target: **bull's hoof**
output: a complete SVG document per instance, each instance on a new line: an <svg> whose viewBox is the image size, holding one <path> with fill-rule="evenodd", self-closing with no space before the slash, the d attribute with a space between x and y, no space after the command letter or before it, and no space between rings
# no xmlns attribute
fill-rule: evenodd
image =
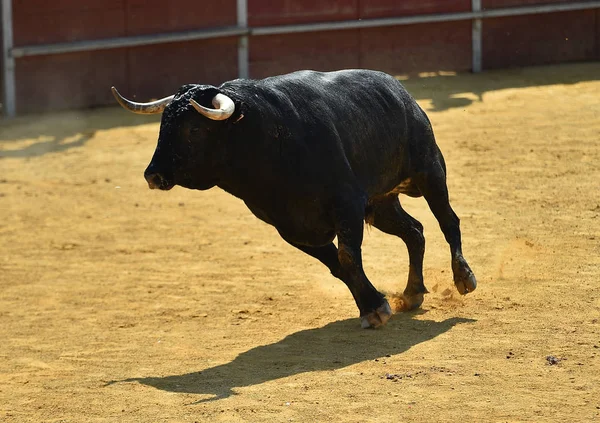
<svg viewBox="0 0 600 423"><path fill-rule="evenodd" d="M373 328L377 328L384 325L389 320L392 315L392 311L388 302L384 299L384 304L382 305L374 311L360 317L361 321L361 327L364 329Z"/></svg>
<svg viewBox="0 0 600 423"><path fill-rule="evenodd" d="M417 309L421 306L424 300L424 293L419 293L411 295L405 293L399 296L395 302L395 312L405 312Z"/></svg>
<svg viewBox="0 0 600 423"><path fill-rule="evenodd" d="M461 295L465 295L476 290L477 284L475 276L464 258L460 255L453 260L452 266L454 278L454 282L456 287L458 291Z"/></svg>
<svg viewBox="0 0 600 423"><path fill-rule="evenodd" d="M471 270L467 267L465 272L463 274L455 275L454 280L455 285L458 291L461 295L465 295L475 290L477 286L477 282L475 276Z"/></svg>

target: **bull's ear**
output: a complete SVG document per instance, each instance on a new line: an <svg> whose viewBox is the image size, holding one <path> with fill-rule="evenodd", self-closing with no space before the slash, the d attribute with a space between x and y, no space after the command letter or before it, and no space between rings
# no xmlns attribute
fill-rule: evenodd
<svg viewBox="0 0 600 423"><path fill-rule="evenodd" d="M198 84L185 84L181 86L176 93L176 96L179 97L184 95L193 88L198 86L196 85Z"/></svg>
<svg viewBox="0 0 600 423"><path fill-rule="evenodd" d="M231 121L235 124L239 122L243 119L245 115L248 110L247 106L243 101L239 101L236 105L235 113L232 116Z"/></svg>

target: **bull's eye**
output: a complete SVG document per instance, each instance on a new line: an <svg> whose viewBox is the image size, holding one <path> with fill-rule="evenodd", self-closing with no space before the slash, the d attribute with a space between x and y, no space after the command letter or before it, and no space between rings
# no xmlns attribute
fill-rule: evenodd
<svg viewBox="0 0 600 423"><path fill-rule="evenodd" d="M199 132L200 128L196 127L192 127L194 128L191 128L190 132L194 134Z"/></svg>

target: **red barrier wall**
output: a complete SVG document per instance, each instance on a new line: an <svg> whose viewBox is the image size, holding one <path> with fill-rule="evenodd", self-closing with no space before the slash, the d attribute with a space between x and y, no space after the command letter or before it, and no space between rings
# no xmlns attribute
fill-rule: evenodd
<svg viewBox="0 0 600 423"><path fill-rule="evenodd" d="M0 77L0 102L3 106L4 98L4 88L3 77ZM0 8L0 46L3 46L3 32L2 15L2 11ZM0 54L0 69L3 69L4 63L3 64L4 57L3 59L3 54ZM2 108L0 108L0 114L4 114L3 107Z"/></svg>
<svg viewBox="0 0 600 423"><path fill-rule="evenodd" d="M114 103L109 88L115 84L123 94L142 100L168 95L184 83L195 82L215 84L237 77L237 38L225 38L66 54L19 58L16 67L17 109L19 113L57 109L87 107ZM459 21L403 26L257 36L249 38L250 76L256 78L302 69L328 70L359 67L377 69L396 74L443 70L468 71L471 67L471 21ZM232 26L236 24L236 0L213 2L185 0L170 3L163 0L21 0L13 2L14 46L55 43ZM562 62L600 59L600 10L590 10L489 19L483 21L483 69ZM267 0L248 0L248 20L251 27L463 12L471 10L471 0L289 0L278 2ZM484 9L567 2L565 0L481 0Z"/></svg>
<svg viewBox="0 0 600 423"><path fill-rule="evenodd" d="M18 113L70 108L77 108L109 104L113 102L109 87L114 84L126 95L144 100L169 95L185 82L199 82L215 84L237 77L237 38L215 39L56 55L25 57L17 60L16 84ZM13 3L14 45L18 46L76 41L181 31L232 25L236 24L236 0L227 0L216 2L189 1L167 2L156 0L58 0L51 2L43 0L23 0Z"/></svg>
<svg viewBox="0 0 600 423"><path fill-rule="evenodd" d="M369 0L360 2L359 10L359 17L365 19L380 18L384 18L392 16L411 16L427 14L454 13L462 12L471 10L471 0L435 0L431 1L419 0L407 0L403 1L393 0Z"/></svg>
<svg viewBox="0 0 600 423"><path fill-rule="evenodd" d="M301 33L252 37L250 41L250 74L258 78L305 68L323 70L330 70L353 67L373 68L392 73L406 73L444 69L467 70L471 68L471 22L442 23L337 31L326 31L314 33ZM372 0L368 1L342 0L327 2L316 0L303 1L299 0L274 3L269 0L256 0L249 3L249 22L251 26L262 26L328 21L379 18L393 16L408 16L437 13L450 13L470 11L471 0L424 1L420 0Z"/></svg>
<svg viewBox="0 0 600 423"><path fill-rule="evenodd" d="M568 3L568 1L562 0L482 0L482 9L493 9L511 7L527 6L538 5L551 4L564 3Z"/></svg>
<svg viewBox="0 0 600 423"><path fill-rule="evenodd" d="M359 53L360 49L359 33L355 30L316 32L301 34L288 34L252 37L250 41L250 75L254 78L261 78L271 75L285 73L300 69L329 70L360 67Z"/></svg>
<svg viewBox="0 0 600 423"><path fill-rule="evenodd" d="M237 21L236 16L236 0L228 0L209 1L203 0L179 0L175 1L155 0L126 0L126 7L123 13L126 18L126 35L135 35L182 31L235 25Z"/></svg>
<svg viewBox="0 0 600 423"><path fill-rule="evenodd" d="M598 12L591 10L554 13L539 15L518 16L490 19L485 20L483 24L483 69L534 65L599 59L598 52L598 43L600 39L596 25L598 21Z"/></svg>
<svg viewBox="0 0 600 423"><path fill-rule="evenodd" d="M430 24L409 25L403 26L365 29L361 31L361 67L377 69L393 74L405 74L443 70L462 71L467 71L471 69L472 62L471 43L471 22L467 21Z"/></svg>
<svg viewBox="0 0 600 423"><path fill-rule="evenodd" d="M358 19L358 0L332 0L328 1L318 0L290 0L277 2L269 0L252 0L248 2L248 20L250 26L267 26L331 21L350 20Z"/></svg>
<svg viewBox="0 0 600 423"><path fill-rule="evenodd" d="M55 43L124 36L125 32L125 14L123 13L125 0L90 0L85 2L77 0L58 0L54 1L40 0L20 0L13 2L13 41L15 46Z"/></svg>
<svg viewBox="0 0 600 423"><path fill-rule="evenodd" d="M166 2L162 0L56 0L52 1L42 0L13 0L13 20L14 42L15 46L88 40L133 35L173 32L231 25L236 24L236 0L221 0L217 2L182 0L175 2Z"/></svg>

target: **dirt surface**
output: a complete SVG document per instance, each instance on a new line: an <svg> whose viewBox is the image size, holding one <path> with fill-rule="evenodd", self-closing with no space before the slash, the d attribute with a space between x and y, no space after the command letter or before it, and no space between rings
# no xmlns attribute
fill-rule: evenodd
<svg viewBox="0 0 600 423"><path fill-rule="evenodd" d="M429 114L448 165L451 201L462 223L464 253L480 282L476 292L462 298L452 285L449 249L424 199L401 198L407 210L424 224L426 237L425 278L430 291L420 311L397 314L382 330L361 330L352 295L323 266L284 243L273 229L252 216L242 202L217 189L198 193L177 187L168 193L148 190L141 175L154 150L159 120L135 116L117 108L19 118L0 126L0 422L213 422L548 421L591 422L600 417L600 63L461 75L439 74L406 79L406 84ZM408 267L406 248L400 240L371 228L366 231L364 246L365 268L376 287L390 293L404 290Z"/></svg>

